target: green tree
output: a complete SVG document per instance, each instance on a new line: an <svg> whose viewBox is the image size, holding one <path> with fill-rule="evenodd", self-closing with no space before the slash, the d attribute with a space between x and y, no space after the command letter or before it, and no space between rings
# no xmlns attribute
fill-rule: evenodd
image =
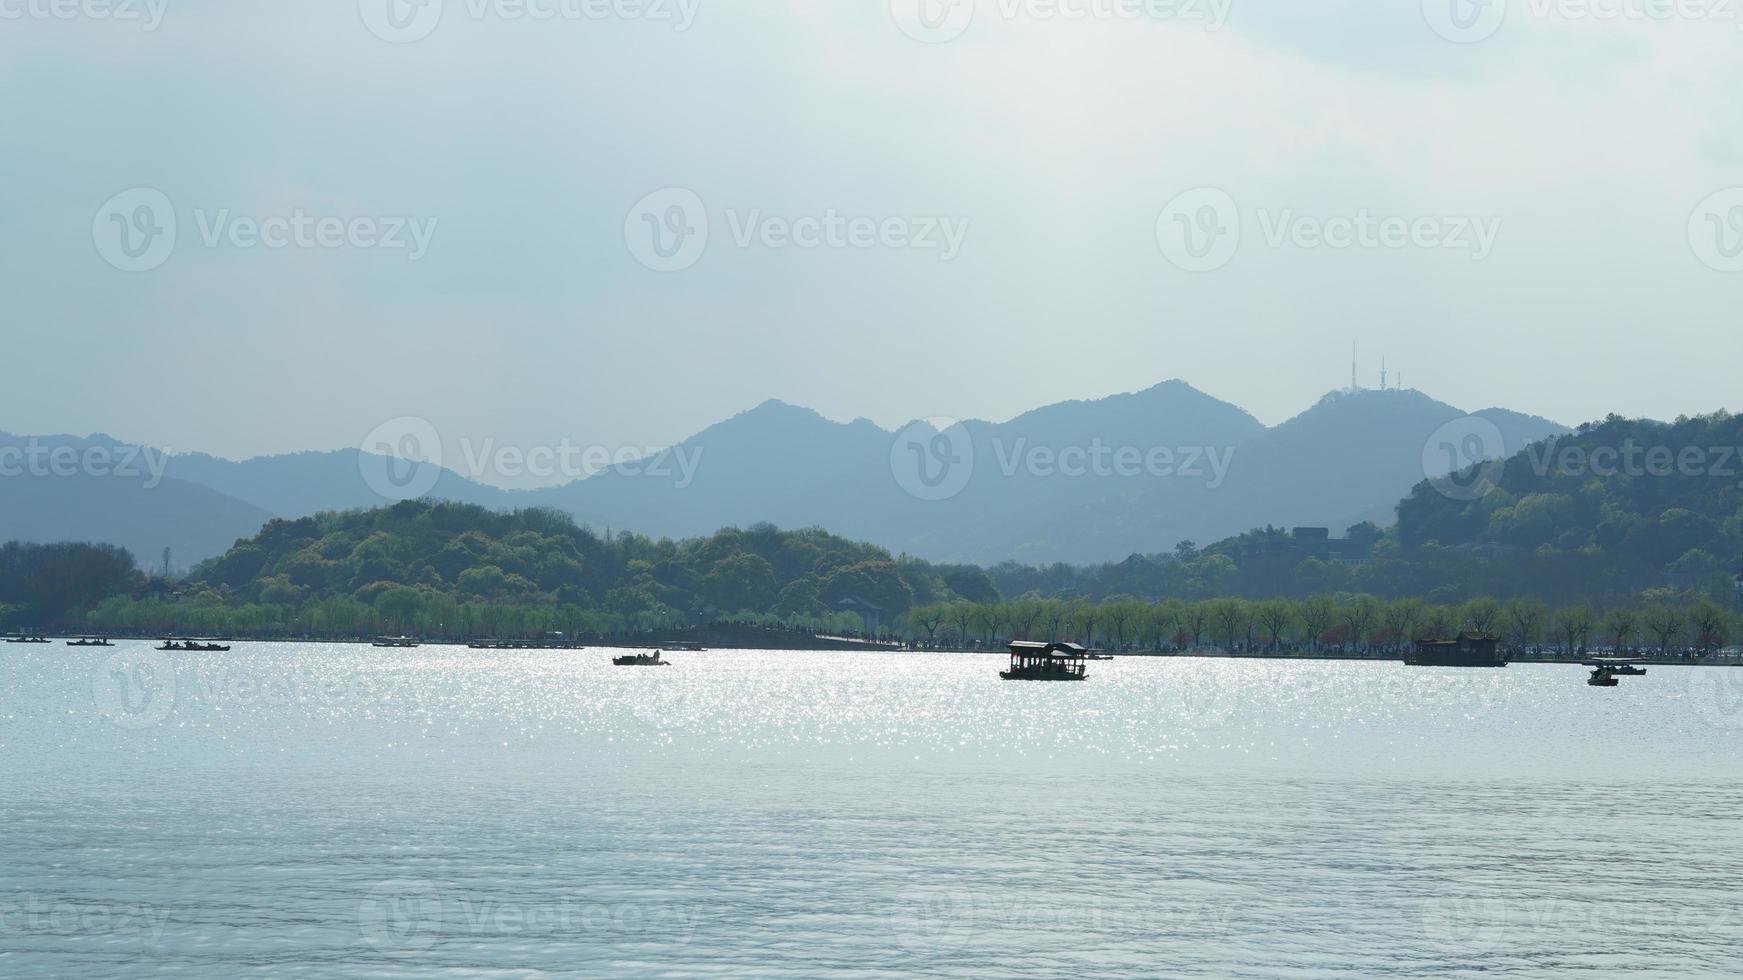
<svg viewBox="0 0 1743 980"><path fill-rule="evenodd" d="M1729 617L1724 609L1712 601L1703 599L1695 605L1689 613L1689 622L1701 656L1709 655L1715 648L1721 647L1725 644Z"/></svg>
<svg viewBox="0 0 1743 980"><path fill-rule="evenodd" d="M1630 647L1630 641L1638 629L1640 618L1635 611L1622 607L1617 607L1609 610L1605 615L1604 624L1605 635L1612 641L1612 648L1618 654L1624 654Z"/></svg>
<svg viewBox="0 0 1743 980"><path fill-rule="evenodd" d="M1555 613L1555 631L1558 639L1566 644L1567 654L1580 654L1586 647L1589 634L1594 625L1595 615L1590 607L1581 605L1562 608Z"/></svg>
<svg viewBox="0 0 1743 980"><path fill-rule="evenodd" d="M1329 596L1315 595L1303 601L1300 611L1301 623L1308 637L1310 650L1317 652L1322 638L1331 627L1337 614L1336 603Z"/></svg>
<svg viewBox="0 0 1743 980"><path fill-rule="evenodd" d="M1461 612L1462 624L1464 628L1476 633L1485 634L1493 634L1497 632L1497 624L1501 621L1502 607L1497 600L1487 597L1478 597L1467 602Z"/></svg>
<svg viewBox="0 0 1743 980"><path fill-rule="evenodd" d="M1211 601L1209 613L1214 638L1223 639L1225 651L1235 653L1237 641L1249 622L1249 607L1245 601L1237 598L1224 598Z"/></svg>
<svg viewBox="0 0 1743 980"><path fill-rule="evenodd" d="M1503 619L1507 641L1515 648L1522 651L1534 648L1541 640L1544 626L1548 616L1548 610L1544 603L1535 599L1513 598L1504 606Z"/></svg>
<svg viewBox="0 0 1743 980"><path fill-rule="evenodd" d="M1656 642L1661 657L1667 655L1670 646L1684 630L1686 621L1682 610L1670 604L1659 602L1648 607L1643 616L1643 625Z"/></svg>
<svg viewBox="0 0 1743 980"><path fill-rule="evenodd" d="M1282 635L1291 629L1296 619L1296 609L1294 603L1281 599L1271 599L1257 603L1253 608L1253 618L1264 632L1268 641L1267 650L1276 651L1280 648Z"/></svg>
<svg viewBox="0 0 1743 980"><path fill-rule="evenodd" d="M1367 651L1374 627L1379 618L1380 610L1378 600L1371 595L1361 594L1353 597L1339 612L1340 621L1351 631L1351 644L1358 645L1363 651Z"/></svg>

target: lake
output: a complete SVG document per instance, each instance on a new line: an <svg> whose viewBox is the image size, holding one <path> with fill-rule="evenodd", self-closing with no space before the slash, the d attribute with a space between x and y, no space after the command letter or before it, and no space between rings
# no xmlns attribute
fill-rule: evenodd
<svg viewBox="0 0 1743 980"><path fill-rule="evenodd" d="M1001 683L999 657L942 654L674 652L670 668L611 668L607 651L486 651L239 642L230 654L157 653L143 642L102 649L0 646L0 976L396 977L573 975L867 977L893 973L986 976L1610 976L1628 969L1664 976L1736 976L1743 959L1743 669L1654 666L1615 689L1590 689L1579 666L1519 665L1500 670L1410 668L1394 663L1157 658L1092 663L1086 684Z"/></svg>

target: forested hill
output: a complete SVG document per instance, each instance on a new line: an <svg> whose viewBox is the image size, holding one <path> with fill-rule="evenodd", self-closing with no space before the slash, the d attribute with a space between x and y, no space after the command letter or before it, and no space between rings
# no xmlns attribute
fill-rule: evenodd
<svg viewBox="0 0 1743 980"><path fill-rule="evenodd" d="M416 626L431 611L466 603L567 608L571 620L580 612L609 614L616 623L656 624L696 616L757 611L795 620L826 617L845 598L872 603L894 618L915 604L994 597L990 582L979 569L935 566L816 530L780 531L765 525L682 541L656 540L633 534L602 536L555 511L533 509L502 513L467 504L410 500L390 507L271 522L256 536L195 570L189 584L225 593L231 600L285 607L325 601L352 602L394 612L391 618Z"/></svg>
<svg viewBox="0 0 1743 980"><path fill-rule="evenodd" d="M1223 595L1257 598L1366 593L1386 598L1419 597L1444 604L1481 596L1532 596L1558 603L1624 602L1648 593L1731 602L1743 549L1743 419L1722 412L1668 423L1610 418L1532 444L1509 458L1469 469L1449 481L1419 482L1397 507L1398 523L1386 529L1365 524L1348 529L1358 561L1326 561L1303 555L1287 527L1265 527L1197 549L1185 545L1172 555L1133 556L1122 562L1088 566L999 564L989 571L1004 595L1165 596L1200 598Z"/></svg>
<svg viewBox="0 0 1743 980"><path fill-rule="evenodd" d="M1488 491L1468 501L1469 493L1443 493L1438 484L1420 483L1398 508L1397 538L1406 549L1429 544L1551 556L1591 555L1635 578L1664 574L1698 577L1735 573L1743 541L1743 418L1723 412L1665 423L1611 417L1582 427L1574 435L1544 440L1500 463L1464 474L1466 484Z"/></svg>

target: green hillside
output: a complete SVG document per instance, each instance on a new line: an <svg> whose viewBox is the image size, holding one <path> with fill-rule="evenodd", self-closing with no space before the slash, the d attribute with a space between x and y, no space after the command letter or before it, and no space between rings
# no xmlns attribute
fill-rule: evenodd
<svg viewBox="0 0 1743 980"><path fill-rule="evenodd" d="M681 541L595 533L556 511L533 509L502 513L467 504L410 500L390 507L270 522L259 534L193 570L179 599L114 598L96 610L95 621L111 628L148 629L164 626L354 634L379 629L472 635L552 630L590 632L653 627L708 617L749 615L815 625L861 622L838 611L837 604L849 598L878 606L893 619L915 604L993 596L989 581L976 569L933 566L817 530L783 531L764 525Z"/></svg>

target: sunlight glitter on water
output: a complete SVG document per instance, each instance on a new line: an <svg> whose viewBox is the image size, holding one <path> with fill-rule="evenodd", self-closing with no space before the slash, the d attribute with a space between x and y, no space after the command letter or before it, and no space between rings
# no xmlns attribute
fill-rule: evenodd
<svg viewBox="0 0 1743 980"><path fill-rule="evenodd" d="M1096 663L1086 684L1003 684L998 656L693 652L662 668L611 668L607 651L484 651L238 643L234 654L156 656L143 644L102 651L30 651L0 664L0 974L390 976L513 971L844 976L899 972L1246 976L1482 972L1544 977L1648 965L1663 974L1711 975L1743 953L1732 884L1743 868L1731 821L1740 800L1737 711L1723 671L1659 668L1613 691L1586 688L1580 668L1521 664L1501 671L1419 670L1392 664L1139 658Z"/></svg>

